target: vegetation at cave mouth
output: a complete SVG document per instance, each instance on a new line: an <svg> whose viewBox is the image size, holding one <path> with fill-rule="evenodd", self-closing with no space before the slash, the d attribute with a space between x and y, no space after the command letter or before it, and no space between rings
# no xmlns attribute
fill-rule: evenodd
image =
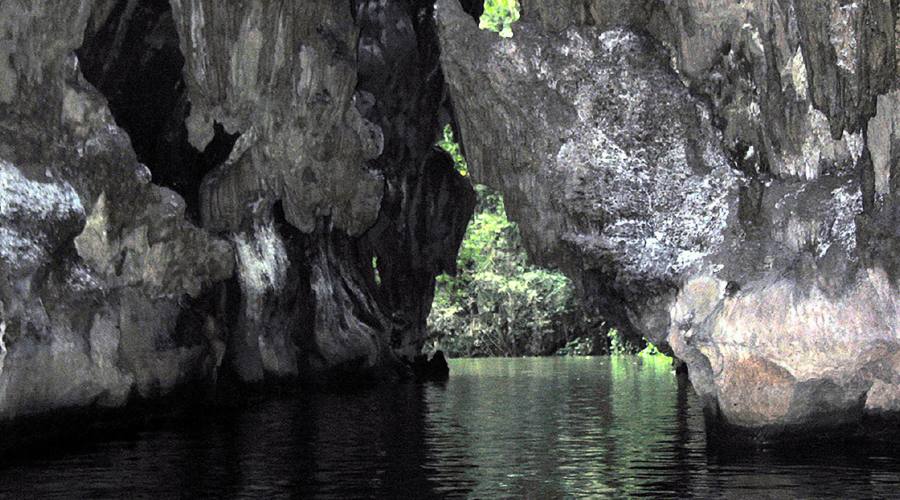
<svg viewBox="0 0 900 500"><path fill-rule="evenodd" d="M457 258L458 273L453 277L445 274L438 277L432 309L428 319L428 350L443 350L452 357L495 356L621 354L638 352L641 348L625 341L615 328L609 328L598 319L584 314L570 280L561 273L529 265L517 225L507 218L502 195L486 186L475 184L478 201L475 214L468 227ZM486 0L479 28L494 31L504 38L513 37L512 25L521 17L517 0ZM448 124L436 144L452 157L457 172L464 177L470 176L468 166ZM651 343L638 354L644 356L662 356Z"/></svg>
<svg viewBox="0 0 900 500"><path fill-rule="evenodd" d="M497 32L501 37L508 38L513 36L512 26L520 17L519 5L517 0L486 0L484 3L484 11L480 19L479 28Z"/></svg>
<svg viewBox="0 0 900 500"><path fill-rule="evenodd" d="M442 349L451 356L512 356L553 354L571 342L564 354L590 354L609 348L605 329L586 320L577 301L572 282L561 273L536 267L528 263L517 225L507 218L502 196L485 185L475 185L478 201L476 212L467 229L457 260L458 272L456 276L443 275L438 277L432 311L428 319L429 341L431 349ZM457 172L468 177L468 167L447 125L438 144L453 157ZM602 338L597 342L594 337L602 334Z"/></svg>

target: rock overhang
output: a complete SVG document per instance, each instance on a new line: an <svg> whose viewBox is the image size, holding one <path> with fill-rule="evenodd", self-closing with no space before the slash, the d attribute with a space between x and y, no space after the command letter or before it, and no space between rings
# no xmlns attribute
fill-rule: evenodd
<svg viewBox="0 0 900 500"><path fill-rule="evenodd" d="M878 7L798 6L690 2L639 11L637 1L601 10L603 2L569 5L526 2L512 40L480 36L454 0L446 0L437 7L443 60L473 177L504 191L512 218L520 223L529 250L537 260L560 266L603 306L625 309L625 314L608 313L656 341L666 341L685 363L712 419L754 435L783 436L798 429L834 428L857 421L897 399L890 368L871 376L872 365L888 366L898 338L897 229L870 220L889 221L896 193L885 194L884 139L891 129L889 96L878 95L878 116L840 87L882 92L890 88L883 79L875 86L865 75L885 70L853 61L853 46L860 56L890 53L880 40L865 39L862 18L881 26L886 13ZM830 7L835 22L817 24ZM876 168L868 161L873 144L877 152Z"/></svg>

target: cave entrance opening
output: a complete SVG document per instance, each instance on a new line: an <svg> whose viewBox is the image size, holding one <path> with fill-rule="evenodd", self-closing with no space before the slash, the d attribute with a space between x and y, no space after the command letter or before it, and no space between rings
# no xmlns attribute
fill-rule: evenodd
<svg viewBox="0 0 900 500"><path fill-rule="evenodd" d="M529 262L518 226L508 219L502 194L486 186L473 183L477 196L477 204L458 254L456 276L442 275L438 277L432 310L428 318L428 349L443 349L452 356L518 356L559 354L578 355L635 353L652 356L661 354L655 346L638 335L630 325L620 303L595 299L605 293L593 293L598 283L602 289L607 277L590 274L581 277L578 291L575 283L558 271L539 267ZM491 31L504 38L514 37L513 26L521 17L519 0L460 0L463 9L477 21L481 29ZM437 144L450 155L459 174L470 179L468 166L450 124L446 125ZM616 324L624 326L621 333Z"/></svg>
<svg viewBox="0 0 900 500"><path fill-rule="evenodd" d="M150 169L154 183L172 189L185 199L186 215L196 223L199 219L199 187L205 175L228 158L239 134L229 134L221 124L214 124L214 138L203 151L198 151L189 142L185 120L191 112L182 71L185 61L180 49L178 35L168 0L118 0L110 10L96 8L86 30L83 45L76 51L83 76L106 97L115 121L129 136L138 160Z"/></svg>
<svg viewBox="0 0 900 500"><path fill-rule="evenodd" d="M528 260L518 226L508 219L502 194L487 186L476 183L477 204L457 257L457 272L455 276L445 274L438 277L433 305L428 321L428 350L442 350L452 357L495 356L513 356L567 354L584 355L626 351L627 347L614 329L608 327L604 321L586 313L579 300L572 282L560 272L534 266ZM452 157L458 174L470 179L468 165L448 124L437 144Z"/></svg>

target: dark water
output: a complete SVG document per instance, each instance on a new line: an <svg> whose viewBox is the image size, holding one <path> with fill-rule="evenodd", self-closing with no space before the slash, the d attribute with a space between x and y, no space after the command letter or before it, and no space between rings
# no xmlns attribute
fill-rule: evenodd
<svg viewBox="0 0 900 500"><path fill-rule="evenodd" d="M798 450L791 454L708 449L699 405L689 388L680 387L667 365L624 357L606 358L452 360L452 378L446 385L405 385L384 387L347 395L324 395L267 401L248 408L180 419L121 439L87 443L66 451L7 461L0 470L0 496L12 498L57 496L83 498L110 497L193 497L197 496L278 498L290 496L416 498L449 496L550 498L580 496L725 497L900 497L900 453L842 449Z"/></svg>

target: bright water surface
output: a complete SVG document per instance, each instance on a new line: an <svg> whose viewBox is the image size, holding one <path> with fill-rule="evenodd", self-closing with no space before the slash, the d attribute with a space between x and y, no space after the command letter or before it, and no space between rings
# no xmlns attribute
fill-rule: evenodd
<svg viewBox="0 0 900 500"><path fill-rule="evenodd" d="M579 496L719 497L724 498L890 497L900 495L900 453L845 449L801 450L791 454L708 449L701 411L692 391L678 384L668 365L631 357L597 358L492 359L451 361L451 379L445 384L387 386L349 394L273 399L245 408L165 422L120 439L86 443L65 451L8 461L0 469L0 496L12 498L59 496L72 498L236 496L266 498L301 496L405 498L464 496L480 498L515 497L553 498Z"/></svg>

